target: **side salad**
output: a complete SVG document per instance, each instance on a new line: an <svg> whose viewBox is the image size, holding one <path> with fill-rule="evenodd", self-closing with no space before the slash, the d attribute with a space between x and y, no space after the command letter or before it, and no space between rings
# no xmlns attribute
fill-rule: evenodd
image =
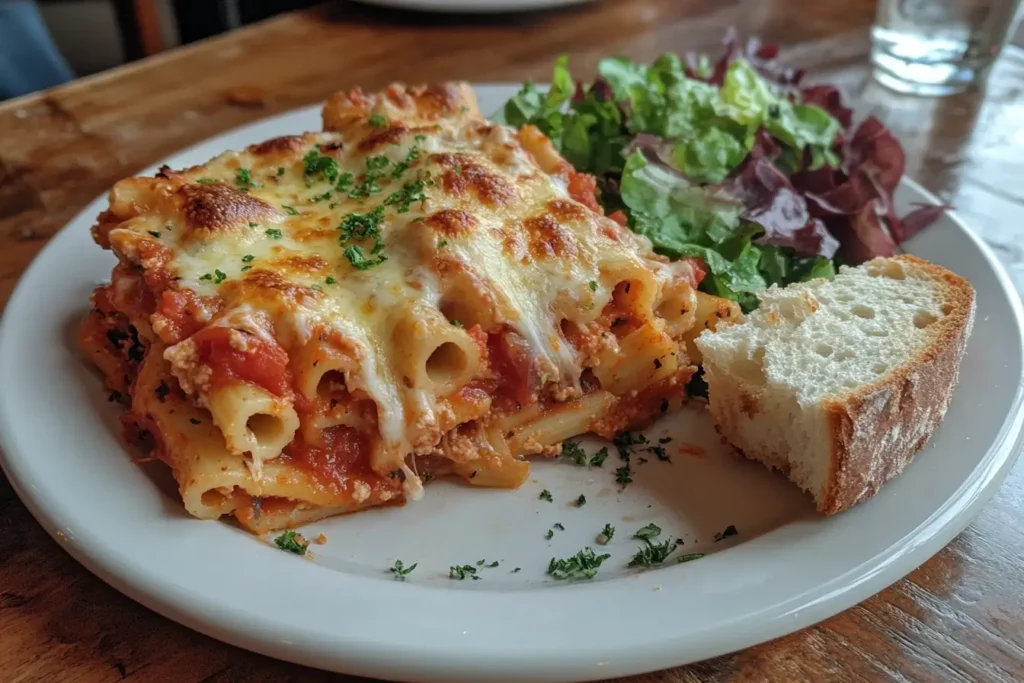
<svg viewBox="0 0 1024 683"><path fill-rule="evenodd" d="M724 54L715 62L705 55L663 55L648 66L617 56L599 61L597 78L587 85L573 79L566 56L557 60L547 92L527 82L500 113L506 123L516 127L531 123L549 136L567 160L579 170L597 176L601 202L609 214L622 210L631 229L650 238L656 251L671 258L701 259L707 270L701 289L737 301L747 312L757 306L756 292L769 286L834 275L836 266L895 254L898 245L936 219L947 206L921 206L902 218L895 213L892 197L906 166L900 141L874 116L853 125L853 112L843 104L839 90L831 85L800 86L803 73L777 64L778 49L752 40L741 46L732 34L726 37Z"/></svg>

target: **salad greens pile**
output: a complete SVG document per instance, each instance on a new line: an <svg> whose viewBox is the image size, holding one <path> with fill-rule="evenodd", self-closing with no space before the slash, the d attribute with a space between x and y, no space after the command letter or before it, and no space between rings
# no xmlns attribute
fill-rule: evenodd
<svg viewBox="0 0 1024 683"><path fill-rule="evenodd" d="M741 47L730 34L724 55L714 64L707 56L665 54L647 66L619 56L600 60L597 79L588 86L574 81L565 56L556 62L550 88L545 91L528 82L505 106L501 115L509 126L535 125L578 170L598 177L601 203L608 213L623 210L631 229L650 238L656 251L673 259L690 258L701 261L707 273L700 285L705 291L735 300L747 311L757 306L756 292L772 285L834 275L838 263L859 263L875 256L894 254L898 244L934 220L946 207L922 207L901 219L894 212L892 196L905 167L904 153L898 141L877 119L869 118L852 128L852 112L842 104L838 90L830 86L799 87L802 73L776 65L777 48L752 41Z"/></svg>

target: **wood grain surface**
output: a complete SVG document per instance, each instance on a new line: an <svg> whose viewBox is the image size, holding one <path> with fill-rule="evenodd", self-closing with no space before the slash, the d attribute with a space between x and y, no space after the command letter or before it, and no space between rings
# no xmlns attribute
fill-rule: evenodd
<svg viewBox="0 0 1024 683"><path fill-rule="evenodd" d="M1006 262L1020 291L1024 284L1024 52L1013 46L1004 51L983 89L943 100L898 96L871 84L866 59L875 2L787 0L608 0L567 10L477 18L420 15L338 3L294 14L0 106L0 306L34 255L76 212L116 181L183 147L240 124L317 101L336 89L357 85L372 89L397 79L413 82L458 78L481 82L546 78L555 55L568 52L578 75L590 76L599 57L615 52L646 60L663 51L713 50L727 26L781 44L787 61L811 69L812 77L840 82L898 133L909 153L908 174L950 201ZM758 647L688 667L628 679L631 683L721 681L1024 681L1024 466L1018 466L978 519L950 545L906 579L856 607L807 630ZM164 683L358 680L281 663L221 644L170 622L127 599L81 568L44 533L0 476L0 681L91 683L126 680Z"/></svg>

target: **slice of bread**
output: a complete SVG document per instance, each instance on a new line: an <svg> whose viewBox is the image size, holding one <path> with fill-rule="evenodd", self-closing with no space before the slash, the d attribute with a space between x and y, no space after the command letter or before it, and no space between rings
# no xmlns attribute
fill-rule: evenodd
<svg viewBox="0 0 1024 683"><path fill-rule="evenodd" d="M740 323L722 326L697 338L709 391L710 411L720 433L746 456L784 473L795 483L813 495L819 511L828 515L847 509L875 494L883 484L898 475L937 429L947 409L974 317L975 295L970 283L945 269L911 256L874 260L855 268L842 268L833 281L819 280L764 291L760 307Z"/></svg>

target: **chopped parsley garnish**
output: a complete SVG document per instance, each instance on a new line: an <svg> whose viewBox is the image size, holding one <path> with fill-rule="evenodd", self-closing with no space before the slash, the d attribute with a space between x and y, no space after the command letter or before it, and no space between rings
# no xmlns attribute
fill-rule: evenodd
<svg viewBox="0 0 1024 683"><path fill-rule="evenodd" d="M367 157L365 161L366 170L364 180L353 188L349 193L349 197L355 199L368 197L381 191L378 181L385 176L384 169L389 165L390 161L386 156L379 155L377 156Z"/></svg>
<svg viewBox="0 0 1024 683"><path fill-rule="evenodd" d="M396 163L391 173L391 176L394 180L400 178L420 156L420 148L413 146L402 161ZM418 143L426 139L425 136L417 135L415 139Z"/></svg>
<svg viewBox="0 0 1024 683"><path fill-rule="evenodd" d="M353 213L345 217L337 228L342 231L341 240L346 241L357 239L367 239L371 238L377 241L381 238L380 226L384 212L383 206L378 206L370 212L363 214Z"/></svg>
<svg viewBox="0 0 1024 683"><path fill-rule="evenodd" d="M332 191L327 191L321 194L317 195L311 198L311 203L316 203L327 200L331 199L332 195Z"/></svg>
<svg viewBox="0 0 1024 683"><path fill-rule="evenodd" d="M581 507L586 504L587 501L585 495L581 494L580 494L576 501L576 503L577 507Z"/></svg>
<svg viewBox="0 0 1024 683"><path fill-rule="evenodd" d="M633 446L644 446L649 443L648 439L642 434L634 435L629 431L619 433L614 437L613 442L617 449L622 460L628 462L633 452Z"/></svg>
<svg viewBox="0 0 1024 683"><path fill-rule="evenodd" d="M437 248L443 248L448 246L449 242L445 239L441 239L437 244Z"/></svg>
<svg viewBox="0 0 1024 683"><path fill-rule="evenodd" d="M593 280L589 281L589 286L592 292L596 292L598 288L598 284L596 280Z"/></svg>
<svg viewBox="0 0 1024 683"><path fill-rule="evenodd" d="M161 234L161 233L154 231L147 231L150 235L156 238L160 238Z"/></svg>
<svg viewBox="0 0 1024 683"><path fill-rule="evenodd" d="M587 454L577 441L567 440L562 445L560 456L573 461L578 466L583 466L587 465Z"/></svg>
<svg viewBox="0 0 1024 683"><path fill-rule="evenodd" d="M418 563L414 563L406 568L402 560L396 560L393 567L388 570L394 575L395 580L404 581L407 576L418 566Z"/></svg>
<svg viewBox="0 0 1024 683"><path fill-rule="evenodd" d="M248 222L248 227L252 228L256 228L259 227L258 223L249 221L251 222Z"/></svg>
<svg viewBox="0 0 1024 683"><path fill-rule="evenodd" d="M615 470L616 478L616 482L624 488L627 485L633 482L632 475L632 471L630 466L627 462L627 464Z"/></svg>
<svg viewBox="0 0 1024 683"><path fill-rule="evenodd" d="M216 181L215 179L207 177L203 177L196 180L196 183L202 185L210 185L215 183Z"/></svg>
<svg viewBox="0 0 1024 683"><path fill-rule="evenodd" d="M339 177L340 170L337 161L332 157L322 154L318 148L315 147L307 153L303 159L303 167L305 177L310 180L315 180L318 176L332 185L336 183Z"/></svg>
<svg viewBox="0 0 1024 683"><path fill-rule="evenodd" d="M703 553L690 553L682 555L677 558L677 563L684 563L703 558L706 555Z"/></svg>
<svg viewBox="0 0 1024 683"><path fill-rule="evenodd" d="M539 495L539 499L549 502L553 502L553 497L550 491L544 488Z"/></svg>
<svg viewBox="0 0 1024 683"><path fill-rule="evenodd" d="M387 256L381 255L376 258L368 259L365 254L364 250L359 246L352 246L345 249L344 254L352 266L359 270L366 270L379 265L387 260Z"/></svg>
<svg viewBox="0 0 1024 683"><path fill-rule="evenodd" d="M724 531L714 534L714 541L717 542L738 534L737 528L733 525L729 525Z"/></svg>
<svg viewBox="0 0 1024 683"><path fill-rule="evenodd" d="M450 566L449 579L464 580L468 577L474 580L478 580L481 578L475 574L477 574L476 568L467 564L466 565L456 566Z"/></svg>
<svg viewBox="0 0 1024 683"><path fill-rule="evenodd" d="M667 454L665 448L662 446L652 446L645 450L654 454L655 454L658 460L666 462L671 462L670 458Z"/></svg>
<svg viewBox="0 0 1024 683"><path fill-rule="evenodd" d="M383 218L384 211L383 206L378 206L367 214L350 214L343 219L338 229L342 231L340 240L342 244L351 240L366 239L373 239L374 243L371 254L378 254L383 248L383 243L381 239L380 224ZM367 258L362 246L349 246L344 251L344 255L356 269L363 270L379 265L388 259L383 254L375 258Z"/></svg>
<svg viewBox="0 0 1024 683"><path fill-rule="evenodd" d="M550 540L552 539L554 535L554 531L550 529L546 532L545 537L546 540Z"/></svg>
<svg viewBox="0 0 1024 683"><path fill-rule="evenodd" d="M214 276L210 273L206 273L199 277L200 282L201 281L212 281Z"/></svg>
<svg viewBox="0 0 1024 683"><path fill-rule="evenodd" d="M214 275L214 280L213 280L215 284L219 284L223 282L227 278L226 274L218 269L216 269Z"/></svg>
<svg viewBox="0 0 1024 683"><path fill-rule="evenodd" d="M661 534L662 530L660 527L653 523L649 523L634 533L633 538L637 539L646 540L657 537Z"/></svg>
<svg viewBox="0 0 1024 683"><path fill-rule="evenodd" d="M282 209L284 210L286 214L293 216L299 215L299 212L291 206L286 205L282 205Z"/></svg>
<svg viewBox="0 0 1024 683"><path fill-rule="evenodd" d="M336 279L332 276L327 276L325 279L325 283L328 285L333 285L337 283Z"/></svg>
<svg viewBox="0 0 1024 683"><path fill-rule="evenodd" d="M417 142L422 142L426 140L426 136L422 134L417 134L413 139Z"/></svg>
<svg viewBox="0 0 1024 683"><path fill-rule="evenodd" d="M241 261L244 263L250 263L254 260L255 256L251 254L247 254L242 257Z"/></svg>
<svg viewBox="0 0 1024 683"><path fill-rule="evenodd" d="M388 124L388 119L383 115L378 113L373 115L369 117L368 121L370 125L376 128L385 128Z"/></svg>
<svg viewBox="0 0 1024 683"><path fill-rule="evenodd" d="M646 538L644 540L645 546L641 547L627 565L629 567L650 567L654 565L662 564L682 543L681 539L674 540L670 539L656 545Z"/></svg>
<svg viewBox="0 0 1024 683"><path fill-rule="evenodd" d="M190 423L194 425L198 425L201 424L200 420L194 418L190 418L189 421Z"/></svg>
<svg viewBox="0 0 1024 683"><path fill-rule="evenodd" d="M316 284L312 284L309 288L315 291L322 291L322 287L320 285Z"/></svg>
<svg viewBox="0 0 1024 683"><path fill-rule="evenodd" d="M250 265L244 265L240 270L240 272L244 272L248 271L252 269L252 266Z"/></svg>
<svg viewBox="0 0 1024 683"><path fill-rule="evenodd" d="M273 239L281 239L283 235L282 231L279 229L272 228L266 230L265 234Z"/></svg>
<svg viewBox="0 0 1024 683"><path fill-rule="evenodd" d="M254 188L259 188L258 184L253 182L250 170L245 168L239 168L236 172L235 181L236 187L241 191L246 192Z"/></svg>
<svg viewBox="0 0 1024 683"><path fill-rule="evenodd" d="M345 172L341 173L335 186L335 189L339 192L343 192L349 189L354 182L355 178L351 172Z"/></svg>
<svg viewBox="0 0 1024 683"><path fill-rule="evenodd" d="M276 174L279 177L285 174L285 168L283 167L278 167L276 173Z"/></svg>
<svg viewBox="0 0 1024 683"><path fill-rule="evenodd" d="M477 567L493 568L497 567L500 563L498 561L494 561L487 565L487 559L481 559L476 562Z"/></svg>
<svg viewBox="0 0 1024 683"><path fill-rule="evenodd" d="M660 461L671 462L671 461L664 447L659 445L652 445L646 436L641 433L635 434L628 432L622 432L614 437L613 441L618 451L621 458L628 464L632 455L638 452L649 452L654 454ZM671 440L662 438L659 443L664 444ZM643 448L635 449L639 446L643 446ZM641 463L647 460L641 459Z"/></svg>
<svg viewBox="0 0 1024 683"><path fill-rule="evenodd" d="M615 527L609 524L605 524L605 526L596 538L596 542L601 545L605 545L613 539L615 532Z"/></svg>
<svg viewBox="0 0 1024 683"><path fill-rule="evenodd" d="M426 197L423 191L425 184L423 180L419 179L404 183L402 187L397 191L388 196L383 203L384 206L396 206L396 213L404 213L409 211L413 203L425 201Z"/></svg>
<svg viewBox="0 0 1024 683"><path fill-rule="evenodd" d="M521 567L517 567L513 569L512 573L517 573L521 571Z"/></svg>
<svg viewBox="0 0 1024 683"><path fill-rule="evenodd" d="M608 447L603 447L592 456L588 464L592 467L602 467L608 455Z"/></svg>
<svg viewBox="0 0 1024 683"><path fill-rule="evenodd" d="M553 528L563 531L565 530L565 528L560 522L556 522L553 526Z"/></svg>
<svg viewBox="0 0 1024 683"><path fill-rule="evenodd" d="M281 549L299 555L305 555L307 551L309 543L300 535L294 531L286 531L275 539L275 544Z"/></svg>
<svg viewBox="0 0 1024 683"><path fill-rule="evenodd" d="M610 554L598 555L588 546L571 557L563 559L552 558L547 569L547 574L558 580L593 579L602 563L609 558Z"/></svg>

